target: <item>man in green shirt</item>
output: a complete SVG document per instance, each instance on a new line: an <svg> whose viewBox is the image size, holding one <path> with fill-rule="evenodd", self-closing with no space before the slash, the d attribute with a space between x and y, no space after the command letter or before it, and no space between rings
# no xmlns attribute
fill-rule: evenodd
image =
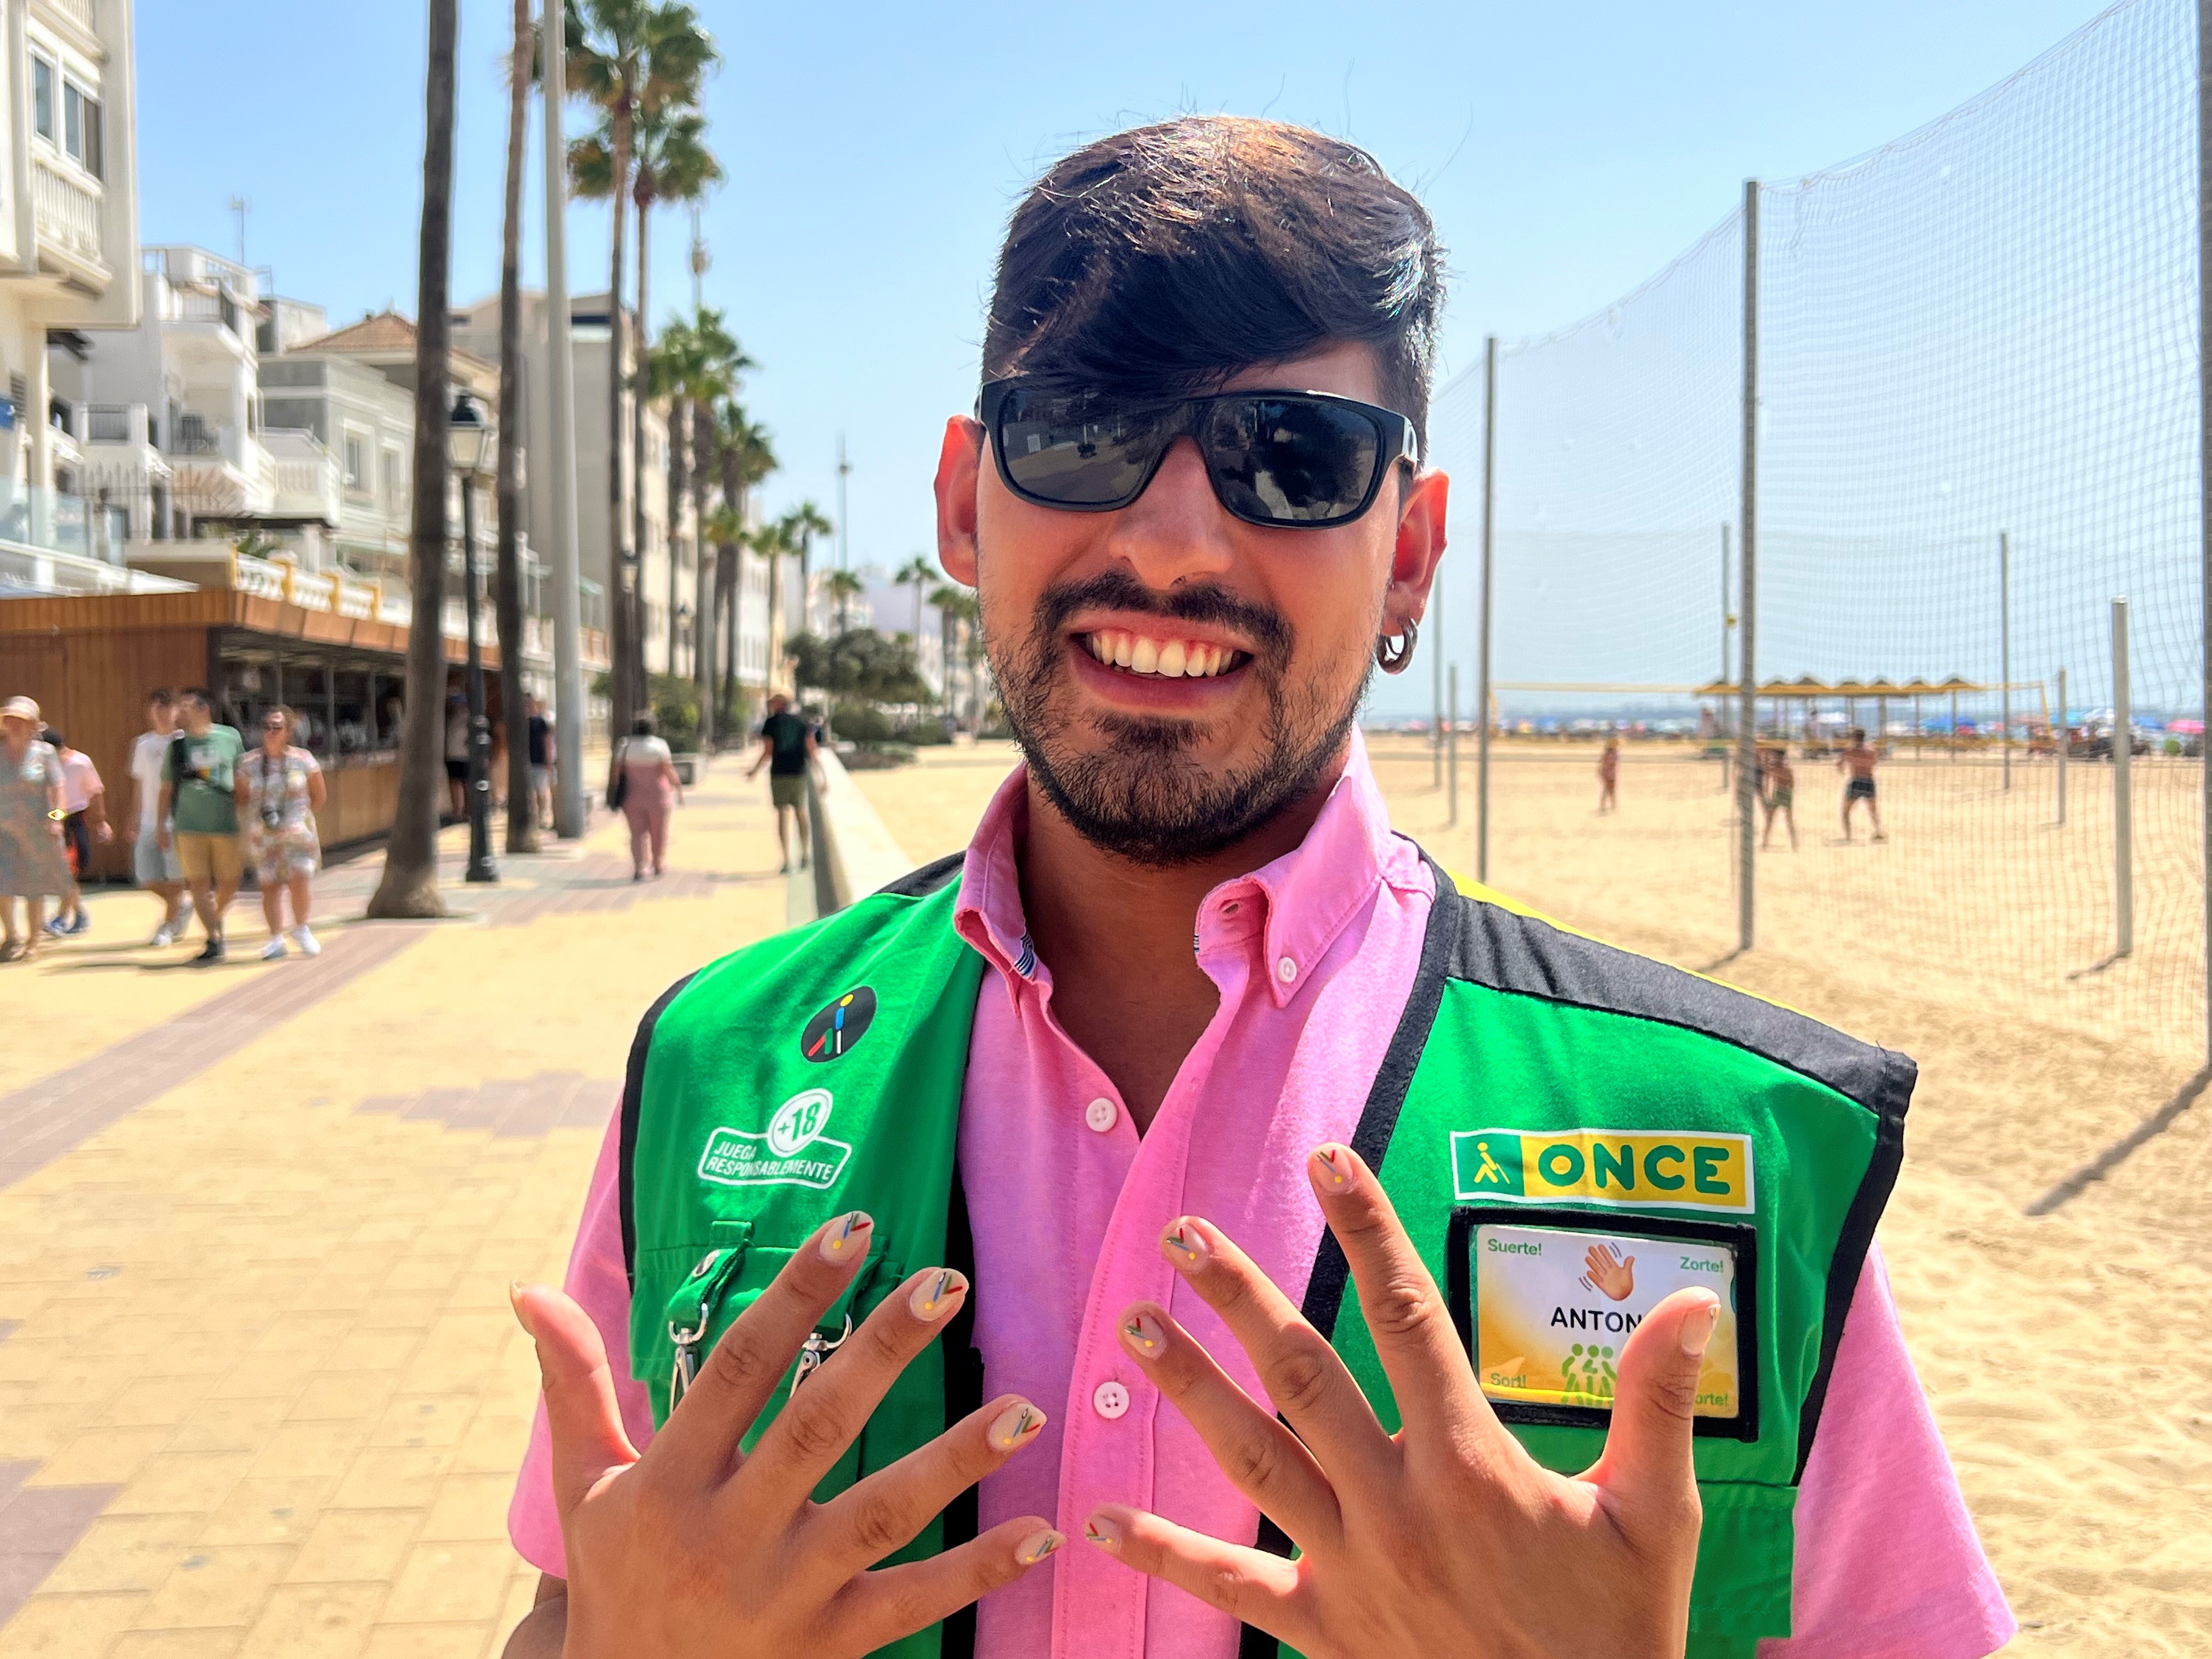
<svg viewBox="0 0 2212 1659"><path fill-rule="evenodd" d="M235 728L213 722L210 693L196 687L182 694L180 731L164 759L158 819L161 845L167 847L173 836L179 864L207 939L194 962L204 964L221 962L224 956L223 917L240 884L243 864L238 817L237 769L244 743Z"/></svg>

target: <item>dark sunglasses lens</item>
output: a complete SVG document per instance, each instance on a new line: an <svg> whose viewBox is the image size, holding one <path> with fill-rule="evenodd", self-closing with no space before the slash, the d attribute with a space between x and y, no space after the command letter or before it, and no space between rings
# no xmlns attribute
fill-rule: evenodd
<svg viewBox="0 0 2212 1659"><path fill-rule="evenodd" d="M1137 493L1160 447L1161 416L1116 409L1093 398L1043 393L1017 388L1001 404L994 438L1009 477L1021 491L1041 501L1067 507L1103 507L1125 504Z"/></svg>
<svg viewBox="0 0 2212 1659"><path fill-rule="evenodd" d="M1257 397L1223 399L1212 405L1204 449L1217 489L1232 512L1251 521L1276 524L1325 524L1356 515L1372 489L1382 453L1381 436L1370 417L1354 410L1311 398Z"/></svg>

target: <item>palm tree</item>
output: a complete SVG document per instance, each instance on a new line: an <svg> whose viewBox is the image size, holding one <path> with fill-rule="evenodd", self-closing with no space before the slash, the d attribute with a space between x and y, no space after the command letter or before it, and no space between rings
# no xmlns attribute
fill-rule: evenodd
<svg viewBox="0 0 2212 1659"><path fill-rule="evenodd" d="M787 529L789 538L800 559L802 631L811 630L811 543L814 536L829 534L834 527L810 499L784 514L781 523Z"/></svg>
<svg viewBox="0 0 2212 1659"><path fill-rule="evenodd" d="M720 594L710 591L707 545L708 497L716 460L714 404L735 391L744 372L756 366L724 325L721 312L702 307L692 319L680 319L665 328L649 361L648 381L654 395L670 398L669 493L671 524L678 520L687 494L694 510L695 562L693 674L702 700L702 744L711 740L714 620ZM672 597L677 590L678 546L672 534L670 544L670 580ZM672 615L669 647L672 672L677 653L677 635Z"/></svg>
<svg viewBox="0 0 2212 1659"><path fill-rule="evenodd" d="M750 491L779 465L767 427L752 421L734 398L722 399L711 412L711 450L716 458L724 507L736 514L731 534L720 540L716 579L717 603L724 622L721 705L726 723L735 722L738 586L743 552L748 542ZM777 629L781 610L776 557L769 556L769 664L779 661Z"/></svg>
<svg viewBox="0 0 2212 1659"><path fill-rule="evenodd" d="M916 553L896 572L893 579L895 585L913 586L915 592L915 619L912 637L917 648L920 641L925 586L936 576L936 568L923 554Z"/></svg>
<svg viewBox="0 0 2212 1659"><path fill-rule="evenodd" d="M520 538L520 462L522 427L520 258L526 140L534 42L530 0L514 0L514 51L509 64L510 96L501 256L500 334L500 389L496 461L497 531L495 611L501 658L501 691L508 764L506 850L512 854L538 851L535 799L530 788L527 710L523 684L523 623Z"/></svg>
<svg viewBox="0 0 2212 1659"><path fill-rule="evenodd" d="M694 9L678 0L568 0L569 87L603 111L603 131L571 147L570 168L577 196L602 195L615 205L611 216L609 411L609 527L614 592L610 608L614 721L623 730L643 701L642 602L636 565L639 538L626 502L624 397L633 392L628 337L631 324L622 305L627 231L637 127L641 113L695 103L700 79L716 53ZM605 174L597 172L597 155L605 157Z"/></svg>
<svg viewBox="0 0 2212 1659"><path fill-rule="evenodd" d="M947 708L957 711L957 706L952 695L953 669L956 658L956 640L963 623L977 613L975 597L972 591L951 582L939 582L929 594L929 604L939 612L940 643Z"/></svg>
<svg viewBox="0 0 2212 1659"><path fill-rule="evenodd" d="M449 285L456 89L457 0L429 0L422 210L419 231L417 336L414 392L414 447L410 558L412 593L398 799L384 867L367 912L374 918L432 917L446 914L437 884L438 807L447 791L442 774L446 673L442 621L447 557L451 542L447 517L450 332Z"/></svg>
<svg viewBox="0 0 2212 1659"><path fill-rule="evenodd" d="M848 631L849 602L864 592L866 584L859 575L848 570L838 569L825 575L825 588L835 602L838 633Z"/></svg>

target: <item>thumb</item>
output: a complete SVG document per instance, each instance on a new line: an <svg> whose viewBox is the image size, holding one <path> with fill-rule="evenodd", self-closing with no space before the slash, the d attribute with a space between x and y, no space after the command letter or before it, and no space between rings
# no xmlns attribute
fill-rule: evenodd
<svg viewBox="0 0 2212 1659"><path fill-rule="evenodd" d="M1626 1526L1670 1527L1699 1510L1692 1455L1693 1413L1703 1358L1717 1323L1720 1300L1707 1288L1679 1290L1661 1302L1632 1334L1621 1353L1610 1431L1601 1458L1589 1475L1618 1503Z"/></svg>
<svg viewBox="0 0 2212 1659"><path fill-rule="evenodd" d="M551 1478L556 1505L565 1534L574 1510L602 1480L640 1460L623 1424L604 1341L596 1325L574 1300L551 1286L516 1283L509 1290L516 1318L535 1343L549 1430Z"/></svg>

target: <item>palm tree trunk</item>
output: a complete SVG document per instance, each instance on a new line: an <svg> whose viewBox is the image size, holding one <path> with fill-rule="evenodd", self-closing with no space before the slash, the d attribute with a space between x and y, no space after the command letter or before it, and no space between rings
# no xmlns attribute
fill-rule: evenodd
<svg viewBox="0 0 2212 1659"><path fill-rule="evenodd" d="M738 606L741 601L742 543L732 544L726 555L729 566L729 592L724 624L726 629L721 665L720 703L729 731L738 729L736 710L736 666ZM743 461L735 446L728 446L720 451L720 481L724 503L733 505L743 525L748 494L743 482ZM774 560L770 558L770 627L772 637L775 605L773 588Z"/></svg>
<svg viewBox="0 0 2212 1659"><path fill-rule="evenodd" d="M398 799L383 870L367 913L375 918L430 917L446 914L436 881L439 806L446 793L442 763L447 674L442 624L447 556L449 549L447 444L450 328L449 279L456 88L457 0L429 0L422 201L419 237L413 484L410 556L412 606L409 633Z"/></svg>
<svg viewBox="0 0 2212 1659"><path fill-rule="evenodd" d="M623 313L629 185L635 90L626 73L611 111L611 180L608 447L610 548L613 567L610 572L611 736L628 732L641 688L632 665L640 640L635 556L624 490L627 428L623 416L628 379L628 334Z"/></svg>
<svg viewBox="0 0 2212 1659"><path fill-rule="evenodd" d="M667 417L666 512L670 581L668 646L668 671L672 676L679 672L678 647L682 639L678 612L679 532L688 495L688 446L681 440L682 428L688 424L688 396L680 389L671 398ZM696 525L692 532L695 543L697 532Z"/></svg>
<svg viewBox="0 0 2212 1659"><path fill-rule="evenodd" d="M695 542L696 586L693 643L694 676L702 709L702 751L715 748L714 693L716 689L714 662L720 605L724 599L724 568L729 558L727 546L717 547L710 578L705 530L714 434L710 400L695 398L690 404L690 434L672 435L672 445L688 441L691 449L690 473Z"/></svg>
<svg viewBox="0 0 2212 1659"><path fill-rule="evenodd" d="M514 0L514 50L510 69L510 99L501 278L500 392L496 462L497 544L495 611L501 658L501 716L506 729L508 772L506 850L512 854L538 851L535 801L530 787L527 709L523 673L523 617L519 465L522 426L520 257L532 31L530 0Z"/></svg>
<svg viewBox="0 0 2212 1659"><path fill-rule="evenodd" d="M643 562L649 544L645 484L647 465L645 421L647 401L647 368L652 337L649 319L649 213L647 200L635 199L638 236L635 381L631 404L632 471L635 483L633 499L633 535L639 558L639 604L641 625L649 616ZM641 626L637 655L641 708L650 708L650 698L642 695L647 684L644 637ZM669 594L669 636L673 639L675 598L672 579ZM672 571L674 541L672 533L667 538L666 554ZM667 669L673 672L672 649Z"/></svg>

